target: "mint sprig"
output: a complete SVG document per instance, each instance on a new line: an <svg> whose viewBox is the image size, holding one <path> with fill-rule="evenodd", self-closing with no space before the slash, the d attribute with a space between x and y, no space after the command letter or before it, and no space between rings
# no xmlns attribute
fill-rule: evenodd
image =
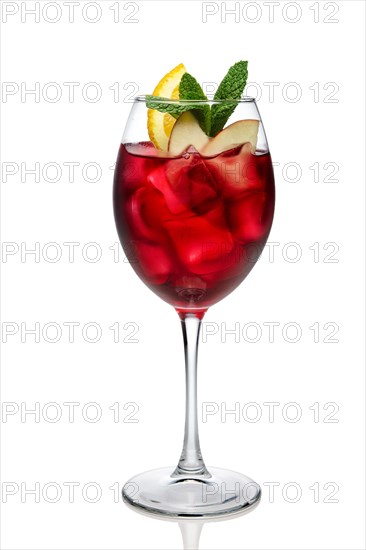
<svg viewBox="0 0 366 550"><path fill-rule="evenodd" d="M179 86L179 97L183 100L208 100L200 85L194 77L188 73L184 73ZM211 117L210 106L206 104L198 106L200 107L192 107L192 112L198 121L203 131L208 135L209 135L211 125L210 121Z"/></svg>
<svg viewBox="0 0 366 550"><path fill-rule="evenodd" d="M248 61L239 61L232 66L220 84L214 96L214 100L239 100L241 97L247 81L248 71L247 69ZM211 122L210 137L214 136L223 129L227 121L235 109L237 105L236 101L225 104L214 104L211 108Z"/></svg>
<svg viewBox="0 0 366 550"><path fill-rule="evenodd" d="M169 103L166 98L159 97L150 95L146 96L146 106L151 109L155 109L164 113L168 113L176 119L184 112L190 110L196 118L202 129L208 136L213 137L224 128L227 121L234 111L243 92L247 81L248 71L247 69L248 61L239 61L232 66L220 84L214 96L214 100L229 100L228 103L215 104L210 107L208 104L192 103L187 104ZM205 101L207 98L197 80L190 73L185 73L182 77L179 87L179 96L181 100L196 101Z"/></svg>

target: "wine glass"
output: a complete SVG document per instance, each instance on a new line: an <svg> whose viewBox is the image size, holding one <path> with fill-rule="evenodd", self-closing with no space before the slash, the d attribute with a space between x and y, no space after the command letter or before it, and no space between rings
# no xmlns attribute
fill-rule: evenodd
<svg viewBox="0 0 366 550"><path fill-rule="evenodd" d="M235 109L221 135L205 154L190 146L176 155L156 149L147 136L146 123L147 113L146 96L135 97L122 140L115 171L114 188L114 215L121 244L131 265L144 283L155 293L175 308L180 318L183 332L186 376L186 411L183 449L177 466L157 469L134 476L124 485L123 494L125 501L148 512L176 517L206 518L239 513L260 500L260 486L243 474L223 469L206 467L200 451L197 410L197 358L201 321L207 309L233 291L248 274L259 257L268 237L273 218L275 193L272 163L262 122L254 98L244 98L235 102ZM167 103L183 109L205 105L227 107L228 101L207 100L198 102L166 99ZM248 127L256 129L256 137L248 141ZM149 99L150 109L154 100Z"/></svg>

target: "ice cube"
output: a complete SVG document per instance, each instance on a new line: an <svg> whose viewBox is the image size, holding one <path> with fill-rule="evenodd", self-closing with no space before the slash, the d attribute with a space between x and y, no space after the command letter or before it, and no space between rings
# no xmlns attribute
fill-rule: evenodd
<svg viewBox="0 0 366 550"><path fill-rule="evenodd" d="M140 267L143 273L150 283L155 284L164 284L168 279L172 270L172 263L169 255L165 247L158 246L142 242L139 242L136 247L136 255L139 261Z"/></svg>
<svg viewBox="0 0 366 550"><path fill-rule="evenodd" d="M234 245L230 252L226 254L225 262L220 266L220 270L209 272L202 275L207 284L208 288L214 287L216 285L220 282L236 277L244 278L248 270L247 267L247 257L244 249L242 245L238 243L234 243Z"/></svg>
<svg viewBox="0 0 366 550"><path fill-rule="evenodd" d="M166 205L172 214L177 215L187 212L187 208L179 195L172 188L168 179L165 166L162 164L151 171L148 176L148 182L153 185L156 189L160 191L165 200Z"/></svg>
<svg viewBox="0 0 366 550"><path fill-rule="evenodd" d="M216 188L216 183L210 172L197 152L191 146L190 153L186 152L182 157L170 160L165 162L165 167L162 165L151 172L148 177L148 181L163 193L167 205L169 209L173 214L194 213L204 213L212 207L218 195Z"/></svg>
<svg viewBox="0 0 366 550"><path fill-rule="evenodd" d="M207 168L205 162L199 157L195 155L194 158L195 160L186 175L186 181L184 181L184 175L180 183L183 195L184 195L190 208L198 214L203 214L209 210L211 210L216 203L218 196L216 182ZM189 193L185 193L187 189Z"/></svg>
<svg viewBox="0 0 366 550"><path fill-rule="evenodd" d="M203 274L222 269L227 265L228 257L233 248L234 244L231 234L227 227L225 219L221 217L221 225L217 219L215 224L208 220L204 215L188 217L183 220L171 220L166 223L166 227L175 250L175 252L188 271L197 274Z"/></svg>
<svg viewBox="0 0 366 550"><path fill-rule="evenodd" d="M118 179L117 184L117 190L127 194L134 191L143 186L146 185L147 179L147 175L150 169L152 161L151 159L133 155L127 152L123 145L120 151L118 162L118 169L115 173Z"/></svg>
<svg viewBox="0 0 366 550"><path fill-rule="evenodd" d="M208 169L216 181L217 181L224 198L229 200L236 199L249 190L260 190L265 188L266 184L266 180L260 177L259 168L260 170L260 163L259 158L251 153L251 144L247 143L242 146L226 152L219 155L214 158L205 160Z"/></svg>
<svg viewBox="0 0 366 550"><path fill-rule="evenodd" d="M171 214L167 208L163 196L153 188L149 187L144 187L139 189L129 197L126 201L124 213L126 218L127 224L132 234L137 238L142 238L154 242L159 242L164 232L164 220L171 218Z"/></svg>
<svg viewBox="0 0 366 550"><path fill-rule="evenodd" d="M261 191L257 192L256 191L245 194L240 200L229 203L227 209L229 224L232 234L235 240L243 244L254 242L263 237L269 229L272 217L272 212L270 206L270 196L265 192Z"/></svg>

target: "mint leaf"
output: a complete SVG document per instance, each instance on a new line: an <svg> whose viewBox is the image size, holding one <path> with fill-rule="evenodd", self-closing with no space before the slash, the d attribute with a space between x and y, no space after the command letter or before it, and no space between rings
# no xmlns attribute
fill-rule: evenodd
<svg viewBox="0 0 366 550"><path fill-rule="evenodd" d="M240 99L244 89L247 80L248 72L247 68L248 62L246 61L239 61L232 66L220 84L215 94L214 99L220 100L221 99Z"/></svg>
<svg viewBox="0 0 366 550"><path fill-rule="evenodd" d="M183 100L200 100L207 101L207 98L200 85L194 77L188 73L184 73L181 79L179 87L179 97ZM210 106L206 104L204 105L200 105L198 108L192 107L192 112L198 121L203 131L209 136L211 121L210 123L211 115Z"/></svg>
<svg viewBox="0 0 366 550"><path fill-rule="evenodd" d="M145 100L147 108L154 109L164 113L168 113L177 119L185 110L187 110L186 106L173 103L167 103L167 98L159 97L160 96L147 95Z"/></svg>
<svg viewBox="0 0 366 550"><path fill-rule="evenodd" d="M247 61L239 61L232 66L220 84L214 96L214 100L239 100L241 97L246 84L248 73L247 67L248 63ZM230 116L234 111L237 105L236 101L225 104L214 104L211 108L211 123L210 136L212 137L222 130Z"/></svg>
<svg viewBox="0 0 366 550"><path fill-rule="evenodd" d="M179 86L179 95L180 99L185 100L208 100L204 93L200 85L194 77L188 73L184 73L181 79Z"/></svg>
<svg viewBox="0 0 366 550"><path fill-rule="evenodd" d="M208 124L207 119L210 115L210 110L208 105L203 105L191 103L185 105L183 104L179 104L174 102L170 103L168 99L163 97L155 96L151 95L147 95L145 100L147 108L158 110L160 112L164 113L168 113L175 118L178 118L183 112L187 111L192 110L198 120L201 121L203 125ZM208 134L208 128L207 130L207 136Z"/></svg>

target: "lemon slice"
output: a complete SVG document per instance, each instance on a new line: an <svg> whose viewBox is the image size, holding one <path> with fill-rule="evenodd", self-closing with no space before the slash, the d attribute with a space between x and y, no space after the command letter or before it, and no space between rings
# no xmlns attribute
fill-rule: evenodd
<svg viewBox="0 0 366 550"><path fill-rule="evenodd" d="M169 138L176 119L168 113L162 113L154 109L148 109L148 119L147 126L150 139L155 146L160 150L167 151ZM182 77L186 70L184 64L179 64L162 78L154 90L152 95L173 99L179 99L179 84Z"/></svg>

